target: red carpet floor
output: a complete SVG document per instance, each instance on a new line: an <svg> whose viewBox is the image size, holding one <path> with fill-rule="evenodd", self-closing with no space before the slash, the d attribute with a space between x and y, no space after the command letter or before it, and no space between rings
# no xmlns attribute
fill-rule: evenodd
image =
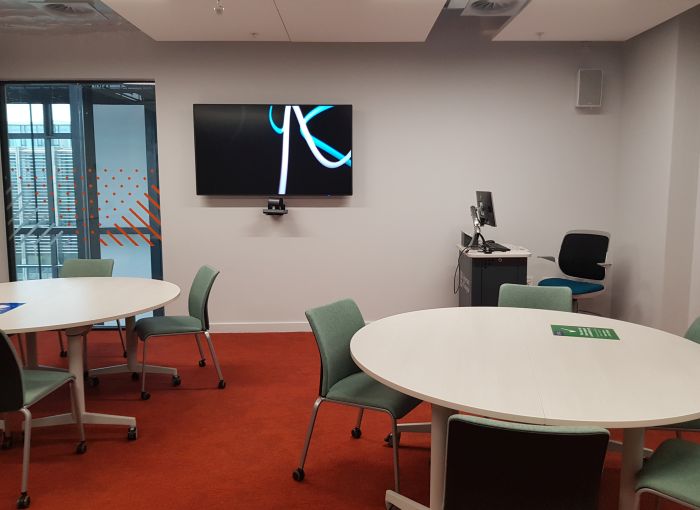
<svg viewBox="0 0 700 510"><path fill-rule="evenodd" d="M76 426L34 430L29 490L33 509L192 509L383 509L383 492L393 485L391 451L382 441L390 427L386 415L366 412L361 440L350 438L357 411L330 404L321 407L306 466L306 479L301 484L292 480L291 473L296 468L311 409L318 390L319 360L313 337L308 333L280 334L216 334L214 340L228 386L223 390L216 389L217 377L211 362L205 369L197 366L198 355L193 339L182 337L154 340L148 354L150 363L176 366L180 370L182 386L172 387L168 376L148 376L148 388L152 395L149 401L139 400L139 384L126 375L103 376L98 387L87 389L87 406L90 411L137 416L140 439L127 442L125 427L86 426L88 450L82 457L73 453L77 437ZM429 440L427 435L404 434L400 454L403 493L427 504L429 477ZM0 510L13 508L19 492L22 452L17 440L13 449L0 452ZM119 341L115 332L93 332L90 336L90 363L93 367L122 363ZM603 477L600 510L616 510L620 460L619 454L609 452ZM63 390L33 408L34 417L69 409L68 392ZM55 335L44 334L39 341L42 363L66 366L59 356ZM429 408L424 403L406 418L412 421L429 421ZM647 445L653 447L672 434L654 431L647 434ZM661 510L681 509L676 505L663 503ZM651 497L642 508L653 509ZM700 440L700 435L689 435L689 439Z"/></svg>

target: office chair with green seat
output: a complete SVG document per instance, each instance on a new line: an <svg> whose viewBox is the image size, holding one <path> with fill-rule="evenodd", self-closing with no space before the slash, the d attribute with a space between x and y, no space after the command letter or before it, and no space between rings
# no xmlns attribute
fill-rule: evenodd
<svg viewBox="0 0 700 510"><path fill-rule="evenodd" d="M114 259L67 259L63 264L59 271L59 278L90 277L111 277L113 273ZM126 348L119 319L117 319L116 324L122 347L123 355L126 358ZM62 333L58 331L58 336L60 348L60 357L66 357L67 355L63 341ZM85 343L84 348L84 359L87 360L87 346ZM92 381L96 383L97 379Z"/></svg>
<svg viewBox="0 0 700 510"><path fill-rule="evenodd" d="M146 361L147 342L151 337L190 334L194 335L200 356L199 367L206 367L206 361L199 337L200 333L204 335L218 375L218 388L223 389L226 385L209 332L208 299L215 280L219 274L219 271L206 265L200 268L196 274L190 289L188 301L189 316L159 316L144 318L137 321L135 327L135 332L144 343L143 352L141 380L142 381L141 396L142 400L148 400L150 396L145 387L146 375L145 371ZM163 372L172 374L173 386L179 386L181 381L176 369L170 369L162 368Z"/></svg>
<svg viewBox="0 0 700 510"><path fill-rule="evenodd" d="M700 432L700 419L696 419L675 424L665 425L654 427L656 429L664 429L676 431L676 436L680 438L683 432ZM700 345L700 317L698 317L689 327L684 336L685 338L694 342Z"/></svg>
<svg viewBox="0 0 700 510"><path fill-rule="evenodd" d="M23 369L11 342L4 332L0 332L0 389L0 413L6 413L20 411L24 416L24 444L21 489L21 493L17 503L17 508L28 508L30 504L30 498L28 494L28 483L32 421L32 415L28 408L67 383L70 385L72 402L76 402L79 397L73 375L66 371L52 370L37 370ZM72 412L80 430L80 441L77 446L76 453L80 454L85 453L87 448L81 416L72 405Z"/></svg>
<svg viewBox="0 0 700 510"><path fill-rule="evenodd" d="M525 285L511 284L502 284L499 291L498 307L511 307L539 309L572 312L572 293L570 288L566 287L537 287Z"/></svg>
<svg viewBox="0 0 700 510"><path fill-rule="evenodd" d="M468 415L454 415L449 418L446 454L443 510L461 510L467 508L471 510L597 510L600 483L609 434L606 429L598 427L575 427L530 425L500 421ZM428 508L392 491L387 491L385 502L388 509L393 507L403 510L428 510Z"/></svg>
<svg viewBox="0 0 700 510"><path fill-rule="evenodd" d="M700 510L700 445L680 439L669 439L661 444L646 462L637 474L636 488L635 509L639 510L642 495L649 493L657 497L657 504L660 499L666 499L687 507Z"/></svg>
<svg viewBox="0 0 700 510"><path fill-rule="evenodd" d="M352 438L359 439L361 435L361 422L365 409L381 411L390 415L392 420L392 437L397 439L392 441L395 490L400 492L398 454L400 431L409 432L424 432L429 430L429 424L397 424L397 420L401 419L419 404L420 400L410 397L383 385L362 371L351 358L350 349L350 342L354 334L366 324L354 300L346 299L306 311L306 316L311 326L321 358L321 375L318 396L314 404L298 468L293 473L293 480L302 481L305 476L304 466L319 407L324 402L332 402L359 408L356 425L351 431Z"/></svg>

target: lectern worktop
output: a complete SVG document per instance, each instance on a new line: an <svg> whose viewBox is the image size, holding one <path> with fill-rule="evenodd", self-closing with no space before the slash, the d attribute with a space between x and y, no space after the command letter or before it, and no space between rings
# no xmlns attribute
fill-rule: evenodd
<svg viewBox="0 0 700 510"><path fill-rule="evenodd" d="M475 250L466 251L466 247L458 244L459 254L459 306L497 306L500 286L504 283L527 284L527 258L531 255L530 251L523 247L502 243L511 251L486 253Z"/></svg>

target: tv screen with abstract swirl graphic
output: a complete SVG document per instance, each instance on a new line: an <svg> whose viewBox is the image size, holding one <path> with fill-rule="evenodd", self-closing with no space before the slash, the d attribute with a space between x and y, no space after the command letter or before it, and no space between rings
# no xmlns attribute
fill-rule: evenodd
<svg viewBox="0 0 700 510"><path fill-rule="evenodd" d="M196 175L196 191L198 195L259 195L266 196L313 195L352 195L352 105L193 104Z"/></svg>

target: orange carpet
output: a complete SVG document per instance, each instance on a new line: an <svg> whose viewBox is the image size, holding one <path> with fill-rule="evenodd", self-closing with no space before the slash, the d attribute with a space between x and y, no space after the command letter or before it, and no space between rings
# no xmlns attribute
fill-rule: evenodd
<svg viewBox="0 0 700 510"><path fill-rule="evenodd" d="M148 376L149 401L139 400L140 383L125 375L102 376L98 387L87 389L87 407L90 411L136 416L140 439L128 442L125 427L86 426L88 450L82 457L73 453L77 437L75 425L34 430L29 488L33 509L195 509L383 509L383 491L393 486L391 450L382 442L390 427L386 415L366 412L361 440L349 436L356 418L356 410L326 403L321 407L306 466L306 478L301 484L292 480L291 473L296 468L311 409L318 390L319 359L313 338L309 333L213 335L228 388L219 391L213 364L200 369L195 342L189 336L155 340L149 348L149 363L179 367L183 385L172 388L169 376ZM429 479L429 440L426 434L403 434L400 455L403 493L427 504ZM19 490L21 470L20 440L12 449L0 452L0 508L13 509ZM90 365L96 367L124 362L116 333L96 331L90 334ZM620 455L612 452L607 457L602 486L600 510L616 510ZM65 366L66 360L59 358L56 334L41 334L38 338L42 363ZM67 389L32 408L35 417L68 410L69 403ZM429 407L423 404L406 418L411 421L429 421ZM673 434L653 431L647 434L647 445L653 447ZM661 510L681 509L676 505L663 503ZM654 508L651 497L642 508ZM689 439L700 440L700 435L687 435Z"/></svg>

